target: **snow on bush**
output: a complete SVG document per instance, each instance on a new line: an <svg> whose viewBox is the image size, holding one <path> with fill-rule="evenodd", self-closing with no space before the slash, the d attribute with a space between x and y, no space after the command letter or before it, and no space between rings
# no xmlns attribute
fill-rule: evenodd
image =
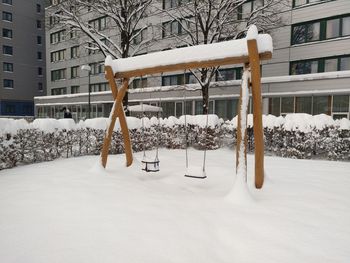
<svg viewBox="0 0 350 263"><path fill-rule="evenodd" d="M0 169L10 168L18 165L53 160L57 158L87 155L96 155L100 154L108 118L96 118L76 123L71 119L37 119L30 123L24 120L0 119ZM350 161L350 123L349 119L333 120L330 116L324 115L291 114L284 117L276 117L272 115L264 115L263 120L265 140L265 153L290 158L319 158L333 160L345 160ZM197 149L215 149L225 146L234 147L236 140L237 117L225 122L214 115L201 115L193 116L187 115L185 124L185 116L160 119L154 117L150 119L146 118L142 120L134 117L127 117L132 143L134 151L140 151L144 149L151 149L157 146L174 149L185 148L187 144ZM112 136L112 141L110 149L111 154L124 153L123 141L118 122L117 123ZM252 115L248 115L248 127L247 131L248 145L248 151L254 151L254 140Z"/></svg>

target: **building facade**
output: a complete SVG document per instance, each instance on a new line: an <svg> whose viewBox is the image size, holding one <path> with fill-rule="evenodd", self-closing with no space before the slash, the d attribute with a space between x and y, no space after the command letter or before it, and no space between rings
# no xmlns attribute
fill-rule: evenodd
<svg viewBox="0 0 350 263"><path fill-rule="evenodd" d="M281 13L284 23L270 32L274 41L274 50L273 59L262 64L262 78L263 112L266 114L283 115L290 113L328 114L336 118L349 118L350 102L350 0L290 0L290 7L286 7ZM52 27L46 34L47 56L47 92L49 96L35 98L37 117L62 117L61 109L68 106L76 120L86 118L89 110L89 86L91 91L90 96L91 101L90 108L92 117L108 116L113 102L112 96L104 76L103 55L99 52L88 50L82 45L80 36L59 25ZM185 114L202 114L202 103L200 91L191 92L185 89L183 83L187 85L195 85L195 79L186 72L173 72L155 76L147 76L134 80L130 87L129 101L130 105L142 103L162 106L164 116L179 116ZM233 65L229 67L220 68L210 88L210 103L209 111L225 119L230 119L236 115L242 69L242 65ZM181 34L174 26L165 26L172 19L161 9L170 8L174 1L165 0L155 3L159 7L144 19L148 29L140 35L139 41L148 36L157 36L155 42L142 52L148 53L175 47L173 34ZM93 17L91 21L98 26L100 30L108 30L105 17ZM247 3L242 9L248 12L254 7L254 3L262 0L254 0ZM80 70L82 65L89 65L91 69L89 79L88 72ZM47 15L48 22L56 23Z"/></svg>
<svg viewBox="0 0 350 263"><path fill-rule="evenodd" d="M0 24L1 36L1 50L0 59L1 63L0 78L0 116L34 116L34 97L39 96L46 95L45 60L45 31L44 0L3 0L0 4L1 16Z"/></svg>

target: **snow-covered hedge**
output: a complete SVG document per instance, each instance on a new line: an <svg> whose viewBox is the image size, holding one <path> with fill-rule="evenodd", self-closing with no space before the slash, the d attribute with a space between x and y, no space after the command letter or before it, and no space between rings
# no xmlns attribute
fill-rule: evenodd
<svg viewBox="0 0 350 263"><path fill-rule="evenodd" d="M108 119L104 118L97 118L76 123L71 119L36 119L31 124L24 120L0 119L0 170L18 165L52 160L56 158L87 155L99 155ZM313 116L305 114L292 114L285 117L276 117L271 115L263 116L265 139L265 148L267 153L285 157L298 158L320 158L334 160L350 160L350 121L345 119L335 121L327 115L321 115ZM225 146L233 147L235 141L237 121L236 116L233 120L225 122L214 115L197 115L177 118L171 117L163 119L149 118L140 119L129 116L127 119L134 151L142 151L143 147L147 149L153 148L158 144L162 147L173 148L184 148L186 140L186 129L189 145L198 149L204 149L206 144L209 149L215 149ZM124 152L121 132L117 122L113 135L112 144L110 148L110 153L115 154ZM251 115L248 115L248 142L249 150L253 151L254 141ZM205 140L207 131L207 142Z"/></svg>

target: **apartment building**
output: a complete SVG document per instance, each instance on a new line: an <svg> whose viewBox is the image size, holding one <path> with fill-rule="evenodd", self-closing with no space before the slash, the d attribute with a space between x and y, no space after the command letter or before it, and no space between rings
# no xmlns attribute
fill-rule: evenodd
<svg viewBox="0 0 350 263"><path fill-rule="evenodd" d="M274 42L274 51L273 58L262 65L262 82L263 110L265 114L284 115L290 113L328 114L336 118L349 118L350 106L350 0L290 0L290 7L281 13L284 24L271 32ZM108 116L113 102L112 96L104 76L103 56L100 52L87 49L88 42L84 45L80 44L82 35L58 25L46 32L47 58L47 92L49 96L35 98L37 117L62 117L61 108L66 107L70 108L76 120L87 117L90 86L91 117ZM184 89L182 83L190 84L196 81L188 72L174 72L153 76L146 76L134 80L130 88L129 101L130 105L142 103L162 106L164 116L179 116L183 114L201 114L202 104L200 91L189 92ZM242 64L219 69L214 83L210 87L210 111L225 119L230 119L236 115L242 69ZM176 1L164 0L153 4L159 6L144 20L148 27L135 41L140 41L144 38L152 36L156 38L155 42L142 52L148 53L176 47L173 35L181 32L180 27L172 25L171 18L161 9L174 8ZM108 30L105 17L90 16L91 22L101 31ZM242 9L246 12L252 11L257 0L253 0L245 4ZM81 65L90 65L91 73L81 70ZM55 20L47 16L47 20L54 24Z"/></svg>
<svg viewBox="0 0 350 263"><path fill-rule="evenodd" d="M1 63L0 78L0 116L34 116L34 97L39 96L46 95L45 60L45 33L44 0L1 0L0 6L1 18L0 23L1 37L1 48L0 59Z"/></svg>

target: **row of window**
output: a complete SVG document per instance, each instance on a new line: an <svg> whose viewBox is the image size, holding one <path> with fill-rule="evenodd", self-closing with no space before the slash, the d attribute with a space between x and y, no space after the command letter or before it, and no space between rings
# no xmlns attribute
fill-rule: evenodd
<svg viewBox="0 0 350 263"><path fill-rule="evenodd" d="M10 12L3 11L2 14L2 20L8 22L12 22L13 20L13 14ZM36 20L36 26L38 29L42 29L42 21L40 20Z"/></svg>
<svg viewBox="0 0 350 263"><path fill-rule="evenodd" d="M20 116L33 116L34 114L34 106L33 102L19 101L14 101L4 100L6 101L2 101L0 109L0 115Z"/></svg>
<svg viewBox="0 0 350 263"><path fill-rule="evenodd" d="M51 81L56 81L66 79L66 68L62 68L64 69L59 69L51 71ZM93 75L103 74L105 70L103 62L95 62L97 63L93 63L89 64L91 68L90 74ZM79 66L74 66L70 68L71 75L71 79L79 77ZM59 56L60 53L55 53L55 55Z"/></svg>
<svg viewBox="0 0 350 263"><path fill-rule="evenodd" d="M269 114L277 116L284 115L290 113L306 113L314 115L322 114L333 115L334 118L349 118L349 95L335 95L331 96L314 96L292 97L279 97L269 98Z"/></svg>
<svg viewBox="0 0 350 263"><path fill-rule="evenodd" d="M8 89L14 89L14 80L10 79L3 79L3 88ZM42 92L43 90L43 84L44 83L40 82L38 84L38 91Z"/></svg>
<svg viewBox="0 0 350 263"><path fill-rule="evenodd" d="M107 91L109 86L108 87L108 83L104 82L105 83L100 83L90 84L90 91L92 92L96 92ZM67 89L66 87L63 87L59 88L55 88L51 89L51 95L62 95L67 94ZM75 94L80 92L80 86L75 85L70 87L70 92L71 94Z"/></svg>
<svg viewBox="0 0 350 263"><path fill-rule="evenodd" d="M293 0L293 7L297 7L308 4L320 2L328 1L330 0Z"/></svg>
<svg viewBox="0 0 350 263"><path fill-rule="evenodd" d="M306 74L326 72L339 71L350 70L350 56L348 55L346 56L341 56L324 58L305 60L299 61L295 61L290 63L290 75L295 75Z"/></svg>
<svg viewBox="0 0 350 263"><path fill-rule="evenodd" d="M167 9L179 7L179 6L184 5L190 2L192 2L192 0L163 0L163 1L162 5L163 9Z"/></svg>
<svg viewBox="0 0 350 263"><path fill-rule="evenodd" d="M14 72L14 67L13 63L5 62L3 62L3 70L4 72L8 72L10 73ZM42 77L43 75L43 69L42 67L38 67L37 69L37 73L39 77Z"/></svg>
<svg viewBox="0 0 350 263"><path fill-rule="evenodd" d="M350 35L350 15L345 15L347 16L333 17L315 21L311 21L299 24L293 25L292 28L292 37L291 41L292 45L329 39L348 36Z"/></svg>
<svg viewBox="0 0 350 263"><path fill-rule="evenodd" d="M97 31L101 31L105 29L106 29L107 25L106 21L107 17L101 17L96 19L89 21L89 25L94 29ZM64 29L51 33L50 36L50 42L51 44L55 44L63 41L66 39L67 31ZM71 28L69 32L70 36L71 39L77 37L78 33L78 29ZM50 24L53 25L57 23L58 23L58 18L53 16L51 17L50 18Z"/></svg>
<svg viewBox="0 0 350 263"><path fill-rule="evenodd" d="M178 74L172 75L162 76L162 86L182 85L185 84L193 84L197 83L197 81L195 77L190 73L187 73L183 74ZM237 68L219 69L216 74L215 81L224 81L241 79L243 68L239 67Z"/></svg>
<svg viewBox="0 0 350 263"><path fill-rule="evenodd" d="M63 50L59 50L51 52L50 57L51 62L56 62L65 60L66 56L66 49L61 49ZM78 58L79 56L79 46L74 46L70 48L70 59Z"/></svg>
<svg viewBox="0 0 350 263"><path fill-rule="evenodd" d="M40 4L36 4L36 11L37 13L41 13L42 9L41 5ZM5 4L9 5L13 5L13 4L12 0L2 0L2 3Z"/></svg>
<svg viewBox="0 0 350 263"><path fill-rule="evenodd" d="M3 4L12 5L12 0L2 0L2 2Z"/></svg>

